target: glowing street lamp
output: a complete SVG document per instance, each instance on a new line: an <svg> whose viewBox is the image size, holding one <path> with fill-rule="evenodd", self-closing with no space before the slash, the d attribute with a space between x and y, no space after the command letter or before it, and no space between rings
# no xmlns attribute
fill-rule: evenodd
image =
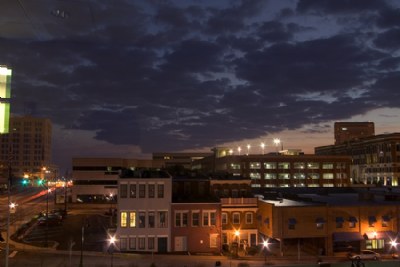
<svg viewBox="0 0 400 267"><path fill-rule="evenodd" d="M268 244L269 246L268 240L264 240L263 242L264 258L264 264L266 267L267 263L267 256Z"/></svg>
<svg viewBox="0 0 400 267"><path fill-rule="evenodd" d="M278 138L274 138L273 141L274 145L275 144L277 152L278 152L279 148L279 144L281 144L281 140Z"/></svg>
<svg viewBox="0 0 400 267"><path fill-rule="evenodd" d="M260 145L260 146L262 150L262 155L264 155L265 144L263 141Z"/></svg>
<svg viewBox="0 0 400 267"><path fill-rule="evenodd" d="M238 155L241 155L241 149L240 145L237 149L238 151Z"/></svg>
<svg viewBox="0 0 400 267"><path fill-rule="evenodd" d="M115 236L111 236L109 240L110 247L111 259L111 265L109 266L113 267L113 259L114 249L114 245L116 241L116 240Z"/></svg>
<svg viewBox="0 0 400 267"><path fill-rule="evenodd" d="M247 155L249 155L249 153L251 146L249 143L247 146Z"/></svg>
<svg viewBox="0 0 400 267"><path fill-rule="evenodd" d="M229 155L232 155L233 154L233 150L231 149L229 149Z"/></svg>

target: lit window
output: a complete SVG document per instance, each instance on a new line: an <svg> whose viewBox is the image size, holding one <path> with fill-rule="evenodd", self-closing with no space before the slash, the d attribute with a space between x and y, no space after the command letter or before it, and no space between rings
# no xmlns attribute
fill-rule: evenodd
<svg viewBox="0 0 400 267"><path fill-rule="evenodd" d="M120 215L121 221L120 223L121 227L127 227L127 212L121 212Z"/></svg>
<svg viewBox="0 0 400 267"><path fill-rule="evenodd" d="M130 212L130 221L129 226L132 227L136 227L136 212Z"/></svg>

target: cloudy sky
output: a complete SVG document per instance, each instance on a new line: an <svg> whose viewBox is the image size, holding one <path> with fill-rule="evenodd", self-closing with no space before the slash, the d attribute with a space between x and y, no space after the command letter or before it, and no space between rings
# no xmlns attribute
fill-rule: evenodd
<svg viewBox="0 0 400 267"><path fill-rule="evenodd" d="M265 142L267 151L274 150L272 138L280 137L285 148L300 148L311 154L315 146L333 144L333 121L375 121L377 133L398 131L400 100L400 45L400 6L398 1L358 0L298 0L200 1L82 0L68 1L46 0L5 0L0 2L0 64L12 66L12 113L51 118L54 126L54 161L63 168L69 167L72 157L91 156L128 157L150 157L152 152L169 151L208 151L215 146L244 147L251 143L253 153L260 153L259 144Z"/></svg>

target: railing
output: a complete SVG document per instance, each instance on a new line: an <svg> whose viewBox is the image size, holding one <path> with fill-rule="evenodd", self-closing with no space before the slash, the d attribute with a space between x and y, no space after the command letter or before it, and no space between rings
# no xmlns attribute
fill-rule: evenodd
<svg viewBox="0 0 400 267"><path fill-rule="evenodd" d="M221 204L224 205L247 205L251 204L253 205L257 205L257 198L246 198L240 197L242 198L221 198Z"/></svg>

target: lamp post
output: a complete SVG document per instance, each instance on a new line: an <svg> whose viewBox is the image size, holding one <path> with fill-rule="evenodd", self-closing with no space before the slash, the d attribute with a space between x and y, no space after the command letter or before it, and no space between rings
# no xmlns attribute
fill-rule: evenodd
<svg viewBox="0 0 400 267"><path fill-rule="evenodd" d="M262 150L262 155L264 155L265 144L263 141L260 145L260 146Z"/></svg>
<svg viewBox="0 0 400 267"><path fill-rule="evenodd" d="M114 245L116 240L114 236L112 236L113 237L110 237L109 241L110 245L111 261L111 265L109 266L113 267L113 259L114 249Z"/></svg>
<svg viewBox="0 0 400 267"><path fill-rule="evenodd" d="M249 153L251 146L249 143L247 146L247 155L249 155Z"/></svg>
<svg viewBox="0 0 400 267"><path fill-rule="evenodd" d="M81 245L80 258L80 262L79 267L83 267L83 254L84 238L84 221L82 222L81 233Z"/></svg>
<svg viewBox="0 0 400 267"><path fill-rule="evenodd" d="M236 245L235 255L236 259L238 256L239 245L239 241L240 231L239 230L235 230L235 234L234 232Z"/></svg>
<svg viewBox="0 0 400 267"><path fill-rule="evenodd" d="M264 264L266 267L267 263L267 257L268 245L268 243L269 245L268 240L264 240L263 242L264 258Z"/></svg>
<svg viewBox="0 0 400 267"><path fill-rule="evenodd" d="M241 148L240 146L237 148L238 152L239 157L241 154Z"/></svg>
<svg viewBox="0 0 400 267"><path fill-rule="evenodd" d="M393 259L396 258L396 253L395 253L397 250L397 246L398 244L396 240L391 240L390 245L391 243L391 247L392 257Z"/></svg>
<svg viewBox="0 0 400 267"><path fill-rule="evenodd" d="M276 152L280 151L279 150L279 144L281 144L281 140L278 138L274 138L273 141L274 145L275 143L276 148Z"/></svg>

